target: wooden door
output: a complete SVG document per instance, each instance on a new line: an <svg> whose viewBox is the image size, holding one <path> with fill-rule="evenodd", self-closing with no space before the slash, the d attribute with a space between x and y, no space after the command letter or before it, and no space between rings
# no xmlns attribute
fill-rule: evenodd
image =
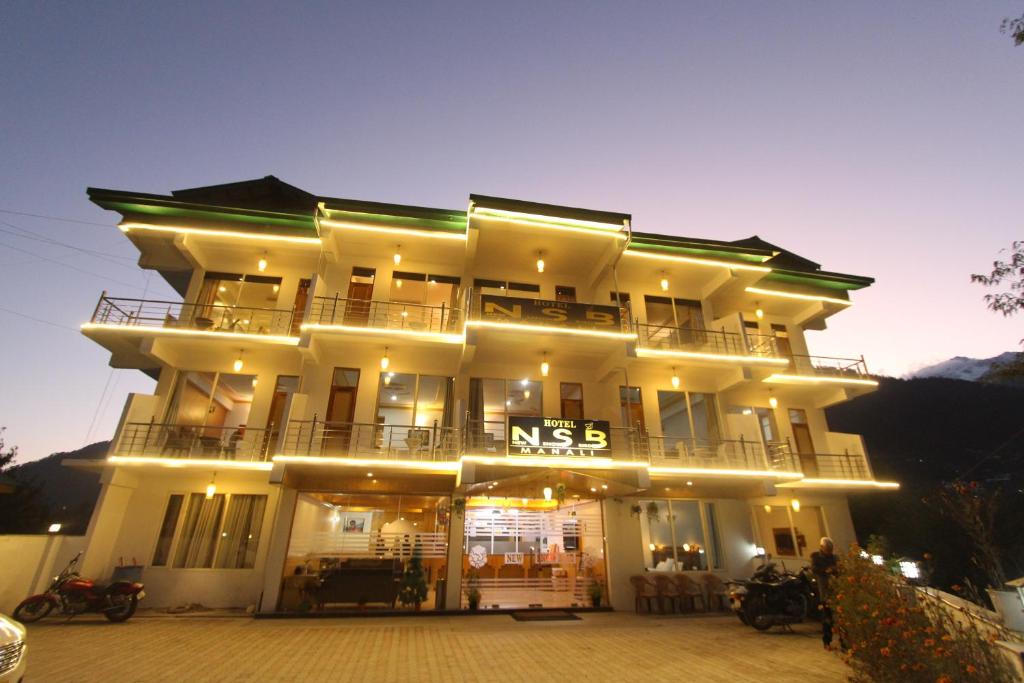
<svg viewBox="0 0 1024 683"><path fill-rule="evenodd" d="M311 283L311 279L301 279L299 282L294 302L291 329L291 336L298 336L300 332L304 314L308 299Z"/></svg>
<svg viewBox="0 0 1024 683"><path fill-rule="evenodd" d="M801 409L790 409L790 421L794 439L794 444L800 459L801 466L805 475L811 477L817 476L817 464L814 447L805 411Z"/></svg>
<svg viewBox="0 0 1024 683"><path fill-rule="evenodd" d="M372 282L358 282L354 281L349 284L344 321L345 325L366 326L369 319L373 286Z"/></svg>
<svg viewBox="0 0 1024 683"><path fill-rule="evenodd" d="M326 455L344 455L348 454L352 433L357 391L356 387L340 386L333 386L330 394L325 423L325 430L323 442Z"/></svg>

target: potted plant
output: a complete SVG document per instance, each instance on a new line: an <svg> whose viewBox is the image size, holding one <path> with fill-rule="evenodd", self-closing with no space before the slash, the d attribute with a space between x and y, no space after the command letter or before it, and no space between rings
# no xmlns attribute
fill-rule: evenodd
<svg viewBox="0 0 1024 683"><path fill-rule="evenodd" d="M646 511L649 521L653 522L657 522L659 519L659 512L660 512L658 504L654 501L649 501L646 507Z"/></svg>
<svg viewBox="0 0 1024 683"><path fill-rule="evenodd" d="M413 605L415 610L420 611L421 603L427 599L427 584L423 567L420 548L417 546L414 550L408 565L402 577L401 587L399 593L399 600L403 606Z"/></svg>
<svg viewBox="0 0 1024 683"><path fill-rule="evenodd" d="M555 496L558 506L564 504L566 497L566 492L567 490L565 485L561 483L556 485L555 492Z"/></svg>
<svg viewBox="0 0 1024 683"><path fill-rule="evenodd" d="M465 508L466 502L464 498L455 498L452 503L452 509L453 513L456 517L461 518L464 512Z"/></svg>
<svg viewBox="0 0 1024 683"><path fill-rule="evenodd" d="M479 583L479 576L476 570L471 570L466 576L466 585L465 592L469 608L472 612L478 610L481 598L481 593L478 587Z"/></svg>
<svg viewBox="0 0 1024 683"><path fill-rule="evenodd" d="M643 511L642 505L635 503L631 505L630 510L631 515L639 519Z"/></svg>
<svg viewBox="0 0 1024 683"><path fill-rule="evenodd" d="M595 580L588 588L589 595L591 599L593 608L600 608L603 594L603 587L601 583Z"/></svg>

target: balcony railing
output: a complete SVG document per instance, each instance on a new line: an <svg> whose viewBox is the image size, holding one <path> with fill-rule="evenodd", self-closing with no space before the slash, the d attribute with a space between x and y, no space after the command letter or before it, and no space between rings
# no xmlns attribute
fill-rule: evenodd
<svg viewBox="0 0 1024 683"><path fill-rule="evenodd" d="M714 330L635 323L639 338L638 347L657 350L680 351L720 355L768 357L779 357L776 338L768 335L750 334L742 335L738 333Z"/></svg>
<svg viewBox="0 0 1024 683"><path fill-rule="evenodd" d="M713 469L797 471L790 460L777 458L770 461L766 458L765 451L761 443L747 440L717 440L667 436L646 436L651 465Z"/></svg>
<svg viewBox="0 0 1024 683"><path fill-rule="evenodd" d="M797 374L864 379L869 378L867 367L863 356L859 358L840 358L805 355L790 355L790 369Z"/></svg>
<svg viewBox="0 0 1024 683"><path fill-rule="evenodd" d="M778 458L785 458L794 465L795 471L801 471L807 478L862 480L871 480L873 476L866 455L859 453L796 453L789 442L771 442L768 451Z"/></svg>
<svg viewBox="0 0 1024 683"><path fill-rule="evenodd" d="M112 453L113 455L236 460L247 461L268 461L277 435L272 425L270 429L257 429L244 426L224 427L150 422L146 423L126 423Z"/></svg>
<svg viewBox="0 0 1024 683"><path fill-rule="evenodd" d="M295 312L291 310L246 307L109 297L104 294L100 298L91 321L96 324L158 328L170 328L259 335L292 335Z"/></svg>
<svg viewBox="0 0 1024 683"><path fill-rule="evenodd" d="M462 451L461 429L436 425L426 426L331 422L313 419L309 421L291 421L288 426L281 453L287 455L366 458L404 460L439 461L453 461L458 459Z"/></svg>
<svg viewBox="0 0 1024 683"><path fill-rule="evenodd" d="M422 332L456 334L461 333L463 318L461 309L443 305L433 306L410 303L329 297L314 297L308 322L321 325L336 325L350 327L361 327Z"/></svg>

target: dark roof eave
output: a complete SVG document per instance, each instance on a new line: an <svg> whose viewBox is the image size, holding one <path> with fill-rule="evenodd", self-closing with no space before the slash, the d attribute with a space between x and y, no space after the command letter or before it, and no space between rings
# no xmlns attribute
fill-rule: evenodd
<svg viewBox="0 0 1024 683"><path fill-rule="evenodd" d="M533 202L475 194L470 194L470 200L474 205L501 210L541 215L574 220L581 220L616 225L621 225L631 220L631 214L588 209Z"/></svg>
<svg viewBox="0 0 1024 683"><path fill-rule="evenodd" d="M323 211L328 213L332 211L351 213L370 214L408 218L419 220L424 220L465 223L467 214L465 211L385 203L381 202L335 198L320 198L319 201Z"/></svg>

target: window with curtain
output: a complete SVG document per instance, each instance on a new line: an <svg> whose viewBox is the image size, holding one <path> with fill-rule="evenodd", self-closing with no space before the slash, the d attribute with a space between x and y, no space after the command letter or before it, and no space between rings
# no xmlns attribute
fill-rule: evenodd
<svg viewBox="0 0 1024 683"><path fill-rule="evenodd" d="M189 496L189 501L181 533L178 542L174 563L174 568L212 568L218 532L221 524L225 501L225 494L217 494L208 499L203 493L194 493Z"/></svg>
<svg viewBox="0 0 1024 683"><path fill-rule="evenodd" d="M163 566L167 564L171 546L183 503L184 496L180 494L173 494L169 497L164 517L161 525L156 548L153 557L152 566Z"/></svg>
<svg viewBox="0 0 1024 683"><path fill-rule="evenodd" d="M543 383L539 381L474 378L470 379L469 409L470 413L470 435L472 447L490 452L503 451L505 440L505 428L508 416L542 416L542 397Z"/></svg>
<svg viewBox="0 0 1024 683"><path fill-rule="evenodd" d="M230 496L225 521L220 536L216 560L216 568L254 568L266 502L266 495L242 495L236 494Z"/></svg>

